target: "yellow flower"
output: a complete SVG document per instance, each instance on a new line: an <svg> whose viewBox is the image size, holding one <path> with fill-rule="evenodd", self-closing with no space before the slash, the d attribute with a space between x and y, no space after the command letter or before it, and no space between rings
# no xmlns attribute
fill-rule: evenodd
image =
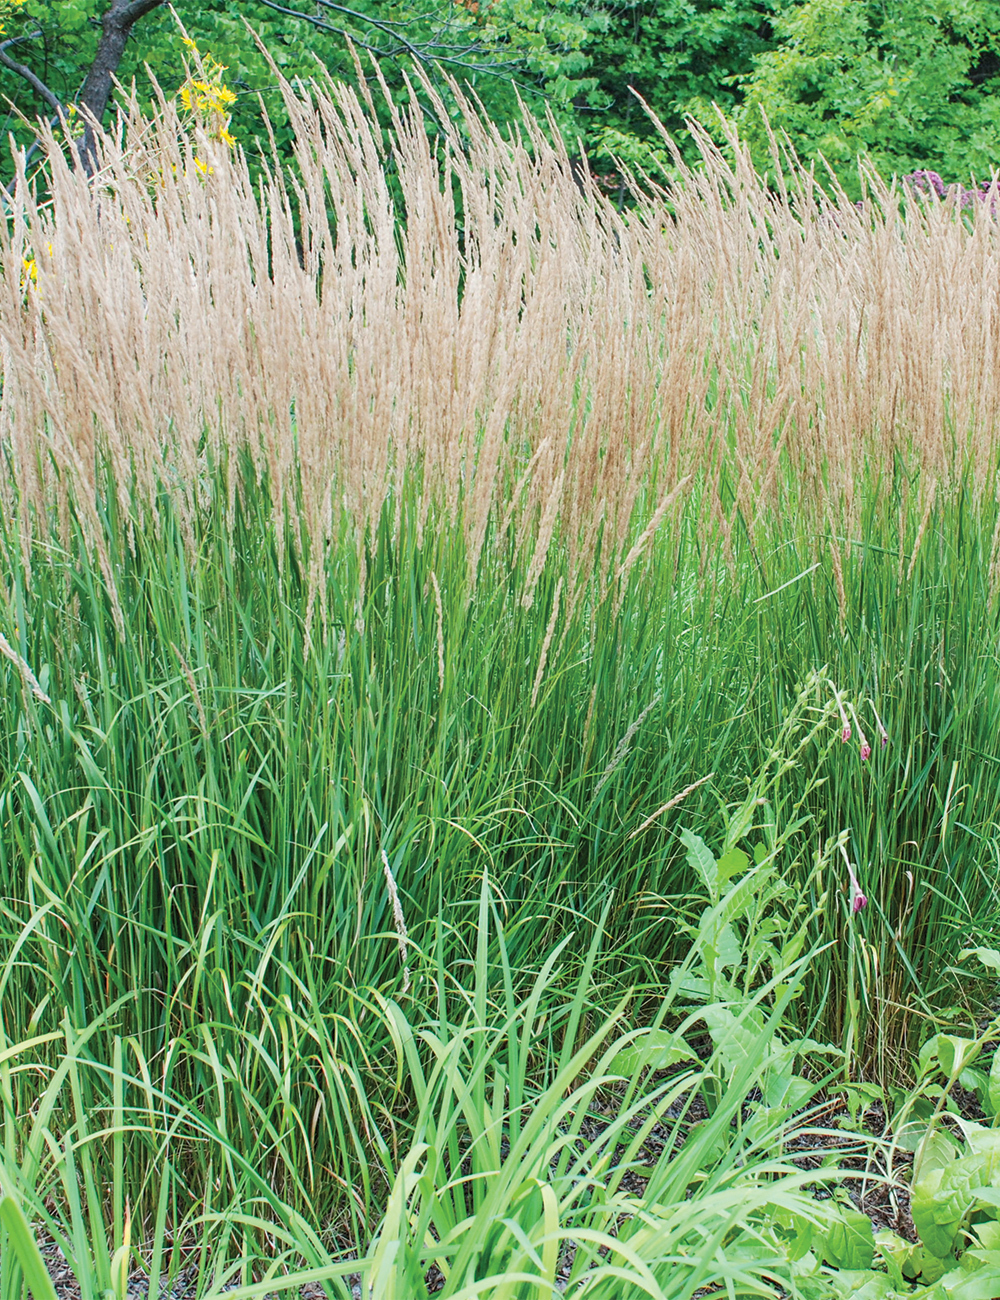
<svg viewBox="0 0 1000 1300"><path fill-rule="evenodd" d="M4 34L5 28L4 20L9 14L12 9L17 9L25 0L0 0L0 35Z"/></svg>
<svg viewBox="0 0 1000 1300"><path fill-rule="evenodd" d="M183 37L184 44L193 51L198 61L197 76L189 71L187 78L178 91L178 97L184 109L200 120L201 126L213 134L230 148L235 147L236 141L229 129L231 118L228 108L236 102L237 96L225 83L224 76L227 68L210 55L201 53L192 38Z"/></svg>

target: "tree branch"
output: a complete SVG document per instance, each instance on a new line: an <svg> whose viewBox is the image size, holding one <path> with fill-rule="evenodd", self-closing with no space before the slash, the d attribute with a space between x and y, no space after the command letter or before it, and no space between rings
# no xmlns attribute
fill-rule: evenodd
<svg viewBox="0 0 1000 1300"><path fill-rule="evenodd" d="M350 39L354 45L375 56L387 57L386 51L350 34L346 29L326 22L315 16L304 14L298 10L286 7L273 0L260 0L265 6L275 11L301 19L309 23L317 29ZM388 57L394 57L391 53Z"/></svg>
<svg viewBox="0 0 1000 1300"><path fill-rule="evenodd" d="M119 11L121 21L130 26L153 9L160 6L165 0L132 0L125 4L116 3L112 8Z"/></svg>
<svg viewBox="0 0 1000 1300"><path fill-rule="evenodd" d="M23 78L60 118L64 118L66 114L65 107L54 93L29 67L10 58L6 51L11 47L23 41L39 38L43 32L39 29L34 32L10 38L0 43L0 63Z"/></svg>
<svg viewBox="0 0 1000 1300"><path fill-rule="evenodd" d="M307 22L316 29L349 39L357 46L380 58L398 59L404 53L422 65L444 64L477 74L495 76L508 81L531 94L536 88L520 83L513 74L520 64L512 59L493 62L470 61L469 56L485 50L484 42L478 40L461 46L436 39L420 42L407 39L400 31L401 24L379 19L361 13L333 0L317 0L317 6L347 16L362 25L382 33L396 43L396 49L372 45L345 28L324 20L318 14L310 14L280 4L275 0L260 0L265 7Z"/></svg>

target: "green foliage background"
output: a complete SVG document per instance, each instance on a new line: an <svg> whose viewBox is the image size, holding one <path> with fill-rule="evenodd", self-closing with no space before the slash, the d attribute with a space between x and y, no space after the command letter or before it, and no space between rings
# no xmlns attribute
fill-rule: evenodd
<svg viewBox="0 0 1000 1300"><path fill-rule="evenodd" d="M891 3L851 0L810 0L787 7L775 20L777 44L758 57L737 116L742 133L760 148L764 143L761 109L775 127L787 132L804 157L815 158L821 153L835 166L850 164L857 155L866 155L885 174L930 166L951 182L987 178L997 166L1000 119L997 74L1000 69L1000 5L993 0L900 0Z"/></svg>
<svg viewBox="0 0 1000 1300"><path fill-rule="evenodd" d="M414 47L473 89L495 121L517 120L520 100L538 117L550 112L575 152L586 149L593 169L616 185L617 161L657 173L670 168L669 152L645 111L643 100L691 158L697 154L684 125L690 115L719 131L721 114L736 124L761 164L769 154L764 114L806 160L827 159L851 186L856 157L865 156L886 175L931 167L951 183L989 177L1000 155L1000 0L624 0L404 0L389 4L365 0L341 11L288 7L321 14L326 30L255 0L177 0L176 13L198 43L229 68L229 82L238 94L233 131L246 146L263 133L262 103L271 116L279 148L289 145L290 132L271 70L246 27L258 32L284 76L309 78L326 67L337 79L358 80L345 37L353 38L364 57L365 76L374 78L374 64L400 95ZM11 50L68 103L77 94L96 48L105 0L27 0L8 23L8 34L43 33ZM165 6L139 20L118 75L142 85L146 65L169 93L183 80L182 48L174 16ZM0 87L11 103L4 126L25 143L31 135L17 114L33 119L45 106L25 82L9 69L0 69Z"/></svg>
<svg viewBox="0 0 1000 1300"><path fill-rule="evenodd" d="M266 132L262 108L266 110L280 150L290 152L291 133L274 74L253 38L256 32L285 78L313 78L327 70L338 80L358 81L347 38L355 42L369 80L375 81L374 65L396 95L405 94L404 73L415 64L406 45L443 60L440 66L471 87L495 119L505 121L519 116L519 95L541 116L549 105L563 126L570 127L572 95L586 92L594 80L584 74L588 59L580 50L592 24L600 22L573 0L491 0L490 5L449 0L386 5L364 0L344 14L323 13L326 31L300 17L276 12L255 0L206 0L202 3L179 0L173 11L164 5L142 18L134 28L117 75L126 87L133 81L145 93L147 67L169 96L186 76L178 19L203 50L228 68L227 82L237 94L232 132L248 148ZM8 24L9 36L41 31L41 39L27 40L10 50L10 56L28 65L65 103L73 102L96 51L107 0L69 0L54 6L43 0L27 0ZM0 88L10 104L4 127L25 144L33 135L19 115L31 121L50 110L25 81L7 69L0 69ZM316 14L317 7L288 6Z"/></svg>

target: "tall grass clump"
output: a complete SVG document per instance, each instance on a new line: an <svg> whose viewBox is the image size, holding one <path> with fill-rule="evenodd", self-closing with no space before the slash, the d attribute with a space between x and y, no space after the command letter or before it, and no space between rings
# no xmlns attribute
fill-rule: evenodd
<svg viewBox="0 0 1000 1300"><path fill-rule="evenodd" d="M1000 806L1000 512L997 498L1000 319L983 287L996 279L999 242L988 204L970 214L868 177L860 206L787 159L783 187L769 190L735 140L665 189L648 188L620 215L531 123L508 139L466 103L463 121L428 134L417 100L395 109L388 138L351 90L283 87L298 136L294 166L273 165L255 190L240 152L184 132L169 102L155 120L123 115L93 182L71 168L51 138L44 198L20 175L0 236L0 556L0 946L4 1040L36 1053L3 1087L8 1118L30 1111L34 1074L86 1056L94 1107L77 1091L52 1130L66 1136L90 1109L139 1107L130 1184L156 1223L155 1170L177 1148L169 1222L181 1222L206 1186L247 1200L246 1235L306 1210L335 1244L367 1247L401 1178L424 1178L430 1127L448 1130L466 1072L500 1079L509 1067L511 1008L531 996L544 955L561 946L562 989L589 970L577 937L602 920L602 958L586 975L588 1064L606 1049L591 1033L625 998L630 1016L653 1015L689 942L697 874L678 832L689 825L728 849L732 814L756 790L751 827L789 888L774 895L773 933L798 927L811 952L786 1013L847 1051L845 1071L897 1079L926 1019L963 996L948 970L961 947L996 924ZM435 1093L402 1045L399 1014L424 1028L434 969L473 978L486 878L503 928L506 991L455 1030L454 1068ZM400 1221L387 1274L399 1288L436 1255ZM522 1248L546 1278L567 1234L612 1222L595 1213ZM804 709L834 720L845 743L797 742L784 725ZM534 1054L520 1062L552 1105L573 1084ZM428 1222L451 1222L433 1180L420 1184ZM11 1135L4 1161L23 1167L22 1138Z"/></svg>

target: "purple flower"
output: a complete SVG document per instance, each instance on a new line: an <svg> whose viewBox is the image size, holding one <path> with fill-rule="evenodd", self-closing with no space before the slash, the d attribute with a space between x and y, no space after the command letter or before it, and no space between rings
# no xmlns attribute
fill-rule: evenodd
<svg viewBox="0 0 1000 1300"><path fill-rule="evenodd" d="M852 912L856 914L866 907L868 902L867 897L853 885L851 901Z"/></svg>
<svg viewBox="0 0 1000 1300"><path fill-rule="evenodd" d="M960 184L946 185L941 176L936 172L926 169L919 169L903 177L916 197L925 198L935 194L939 199L945 199L954 194L961 209L967 210L973 208L978 202L989 203L991 215L995 217L997 213L997 197L994 191L994 181L980 182L976 188L969 189Z"/></svg>
<svg viewBox="0 0 1000 1300"><path fill-rule="evenodd" d="M865 761L870 758L871 752L871 746L865 741L860 748L860 756L862 761Z"/></svg>
<svg viewBox="0 0 1000 1300"><path fill-rule="evenodd" d="M916 194L925 196L935 193L940 199L947 196L947 188L941 176L934 171L925 169L918 169L904 177Z"/></svg>

